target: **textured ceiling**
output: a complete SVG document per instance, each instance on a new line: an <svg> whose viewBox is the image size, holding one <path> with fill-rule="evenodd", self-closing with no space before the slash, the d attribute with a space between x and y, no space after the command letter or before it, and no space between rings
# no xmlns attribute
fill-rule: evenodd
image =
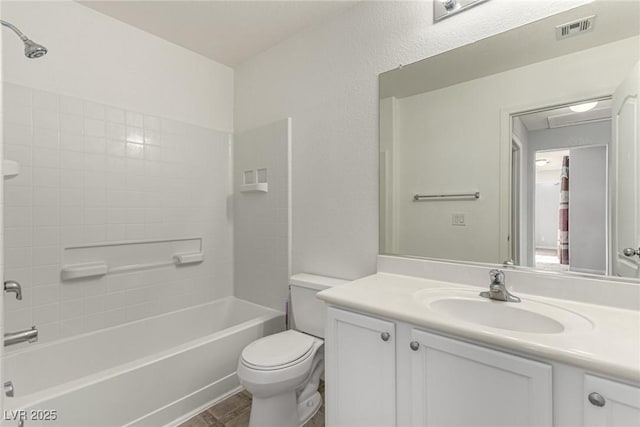
<svg viewBox="0 0 640 427"><path fill-rule="evenodd" d="M216 1L79 1L81 4L212 59L232 67L273 46L282 40L308 27L315 25L330 16L354 5L358 1L244 1L240 0Z"/></svg>

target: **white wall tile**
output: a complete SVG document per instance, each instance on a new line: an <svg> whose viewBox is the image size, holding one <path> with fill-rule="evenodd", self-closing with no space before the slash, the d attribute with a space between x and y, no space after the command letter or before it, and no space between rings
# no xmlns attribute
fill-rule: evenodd
<svg viewBox="0 0 640 427"><path fill-rule="evenodd" d="M13 206L12 207L10 203L6 203L4 210L4 219L5 227L31 227L33 222L32 221L33 215L31 206ZM10 196L10 193L6 193L4 197ZM13 267L9 264L7 264L8 268Z"/></svg>
<svg viewBox="0 0 640 427"><path fill-rule="evenodd" d="M50 304L55 303L59 301L59 285L44 285L42 286L35 286L33 289L33 302L34 306Z"/></svg>
<svg viewBox="0 0 640 427"><path fill-rule="evenodd" d="M131 126L139 128L143 128L143 115L139 113L131 112L126 112L126 122L127 126Z"/></svg>
<svg viewBox="0 0 640 427"><path fill-rule="evenodd" d="M82 100L66 96L60 96L59 101L59 110L61 114L83 115L83 104Z"/></svg>
<svg viewBox="0 0 640 427"><path fill-rule="evenodd" d="M31 206L33 203L32 199L32 195L29 187L11 185L10 187L8 184L4 190L5 197L7 198L7 203L5 203L5 206Z"/></svg>
<svg viewBox="0 0 640 427"><path fill-rule="evenodd" d="M40 246L45 246L58 245L60 232L59 227L55 226L43 226L39 227L34 227L33 230L33 238L32 236L33 245Z"/></svg>
<svg viewBox="0 0 640 427"><path fill-rule="evenodd" d="M88 118L84 118L84 129L85 135L92 136L100 137L104 137L106 132L105 121Z"/></svg>
<svg viewBox="0 0 640 427"><path fill-rule="evenodd" d="M84 139L81 133L72 133L60 131L59 138L60 148L65 150L78 151L84 151ZM81 123L81 130L83 125Z"/></svg>
<svg viewBox="0 0 640 427"><path fill-rule="evenodd" d="M33 125L40 128L58 130L58 116L57 111L55 111L39 108L34 108L32 114Z"/></svg>
<svg viewBox="0 0 640 427"><path fill-rule="evenodd" d="M122 141L126 139L126 127L122 124L118 123L106 122L106 137L110 139L118 140L122 140Z"/></svg>
<svg viewBox="0 0 640 427"><path fill-rule="evenodd" d="M107 121L114 123L124 124L125 122L125 113L123 110L116 108L111 107L107 107L106 112L106 117Z"/></svg>
<svg viewBox="0 0 640 427"><path fill-rule="evenodd" d="M56 283L59 278L59 269L57 263L51 263L56 265L50 265L34 266L32 270L32 277L31 282L33 286L43 285L48 284Z"/></svg>
<svg viewBox="0 0 640 427"><path fill-rule="evenodd" d="M3 117L5 122L9 123L26 125L30 126L31 124L32 111L31 107L22 105L13 104L9 104L3 113Z"/></svg>
<svg viewBox="0 0 640 427"><path fill-rule="evenodd" d="M48 207L57 206L59 203L59 189L55 187L33 187L33 206L44 206ZM23 190L22 193L26 193Z"/></svg>
<svg viewBox="0 0 640 427"><path fill-rule="evenodd" d="M77 115L63 114L59 114L59 121L60 131L78 134L82 134L84 129L84 120L81 116Z"/></svg>
<svg viewBox="0 0 640 427"><path fill-rule="evenodd" d="M142 128L128 125L126 128L126 140L130 142L135 143L141 144L144 143L144 133Z"/></svg>
<svg viewBox="0 0 640 427"><path fill-rule="evenodd" d="M32 128L28 125L21 124L9 123L5 114L4 133L4 140L5 144L15 144L19 145L28 146L32 145ZM14 108L12 107L6 107L9 108Z"/></svg>
<svg viewBox="0 0 640 427"><path fill-rule="evenodd" d="M59 265L59 250L57 246L46 246L44 247L33 247L32 258L32 262L34 266L55 265Z"/></svg>
<svg viewBox="0 0 640 427"><path fill-rule="evenodd" d="M59 148L58 147L58 134L57 130L53 128L49 129L35 127L32 132L33 138L32 136L33 146L55 149Z"/></svg>
<svg viewBox="0 0 640 427"><path fill-rule="evenodd" d="M31 227L15 227L11 228L7 227L6 226L4 236L4 244L6 248L17 248L32 247L32 231Z"/></svg>
<svg viewBox="0 0 640 427"><path fill-rule="evenodd" d="M60 306L60 320L62 321L70 319L79 318L85 314L84 305L85 299L75 299L71 300L61 301Z"/></svg>
<svg viewBox="0 0 640 427"><path fill-rule="evenodd" d="M37 148L33 150L33 166L38 167L53 168L57 168L59 165L59 151L55 150L37 147Z"/></svg>
<svg viewBox="0 0 640 427"><path fill-rule="evenodd" d="M21 303L7 302L7 325L16 329L38 323L43 342L115 325L232 294L232 240L231 224L226 215L229 195L229 134L75 98L5 84L9 88L8 119L4 122L5 155L21 162L21 174L6 184L4 215L7 276L21 281L26 297ZM109 276L98 280L60 281L64 250L71 246L131 240L190 237L202 236L212 256L199 266L179 269L169 268Z"/></svg>
<svg viewBox="0 0 640 427"><path fill-rule="evenodd" d="M40 90L33 90L32 99L32 105L36 108L41 108L50 110L54 111L58 111L59 107L59 98L57 94Z"/></svg>
<svg viewBox="0 0 640 427"><path fill-rule="evenodd" d="M105 119L105 106L100 104L88 101L84 101L84 115L90 119L103 120Z"/></svg>
<svg viewBox="0 0 640 427"><path fill-rule="evenodd" d="M40 325L53 322L58 321L60 317L60 307L58 303L53 303L55 304L51 304L35 307L33 309L33 324Z"/></svg>
<svg viewBox="0 0 640 427"><path fill-rule="evenodd" d="M60 182L60 172L58 169L41 167L34 167L32 172L33 176L33 183L35 186L52 187L57 187Z"/></svg>
<svg viewBox="0 0 640 427"><path fill-rule="evenodd" d="M30 107L32 104L32 94L33 90L29 88L22 86L11 84L6 82L3 87L3 102L10 106L18 105L22 105Z"/></svg>
<svg viewBox="0 0 640 427"><path fill-rule="evenodd" d="M68 170L84 170L84 153L80 152L72 151L60 151L60 168Z"/></svg>
<svg viewBox="0 0 640 427"><path fill-rule="evenodd" d="M11 160L18 162L22 166L28 166L32 165L32 150L31 146L18 145L10 144L5 144L4 150L5 154L5 158ZM11 181L9 181L8 185L11 185Z"/></svg>

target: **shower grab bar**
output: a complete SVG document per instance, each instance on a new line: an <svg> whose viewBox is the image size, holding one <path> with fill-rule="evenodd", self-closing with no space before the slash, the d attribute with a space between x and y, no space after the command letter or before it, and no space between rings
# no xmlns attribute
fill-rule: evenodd
<svg viewBox="0 0 640 427"><path fill-rule="evenodd" d="M445 199L451 198L460 199L468 199L466 198L475 199L480 199L480 192L475 192L473 193L469 193L447 194L441 194L427 195L415 194L413 197L413 201L419 201Z"/></svg>
<svg viewBox="0 0 640 427"><path fill-rule="evenodd" d="M204 261L204 256L203 252L191 252L187 253L179 253L174 255L172 261L157 262L125 265L113 267L109 267L105 262L98 262L70 265L63 266L61 273L62 280L70 280L91 277L98 277L110 274L163 267L184 265L198 263Z"/></svg>

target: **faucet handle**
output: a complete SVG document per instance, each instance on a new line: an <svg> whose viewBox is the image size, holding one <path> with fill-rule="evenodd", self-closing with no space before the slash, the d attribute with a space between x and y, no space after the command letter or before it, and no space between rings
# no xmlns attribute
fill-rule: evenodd
<svg viewBox="0 0 640 427"><path fill-rule="evenodd" d="M8 293L9 292L14 292L17 300L22 300L22 290L21 286L17 281L11 280L6 280L8 281L4 281L4 291Z"/></svg>
<svg viewBox="0 0 640 427"><path fill-rule="evenodd" d="M505 277L504 272L498 269L491 269L489 273L492 284L493 283L503 284L505 280Z"/></svg>

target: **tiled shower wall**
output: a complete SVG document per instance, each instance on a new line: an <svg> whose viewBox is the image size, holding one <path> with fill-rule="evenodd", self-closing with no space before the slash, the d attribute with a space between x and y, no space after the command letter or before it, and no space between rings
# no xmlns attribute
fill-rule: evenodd
<svg viewBox="0 0 640 427"><path fill-rule="evenodd" d="M6 296L5 331L12 331L36 325L40 331L40 343L111 326L197 304L233 294L232 223L227 205L230 198L230 134L70 97L5 83L4 88L4 158L20 162L20 176L5 181L5 279L19 280L23 288L23 301L16 301L12 294ZM100 278L61 282L60 277L64 248L88 244L202 237L205 256L204 263L179 268L167 267L104 276Z"/></svg>

